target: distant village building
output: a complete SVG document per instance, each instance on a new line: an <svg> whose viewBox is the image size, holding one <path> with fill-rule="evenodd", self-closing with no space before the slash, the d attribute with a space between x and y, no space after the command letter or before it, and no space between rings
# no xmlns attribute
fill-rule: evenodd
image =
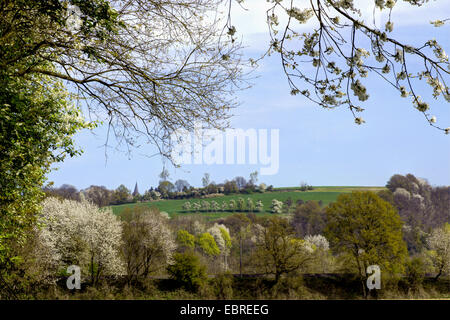
<svg viewBox="0 0 450 320"><path fill-rule="evenodd" d="M140 194L138 189L138 185L137 182L136 182L133 193L132 194L133 197L139 196Z"/></svg>

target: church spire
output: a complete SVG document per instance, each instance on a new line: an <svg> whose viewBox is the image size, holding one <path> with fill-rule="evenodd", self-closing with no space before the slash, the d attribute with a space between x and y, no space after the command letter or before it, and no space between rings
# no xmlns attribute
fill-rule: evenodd
<svg viewBox="0 0 450 320"><path fill-rule="evenodd" d="M132 194L134 197L139 195L138 186L137 182L136 182L133 193Z"/></svg>

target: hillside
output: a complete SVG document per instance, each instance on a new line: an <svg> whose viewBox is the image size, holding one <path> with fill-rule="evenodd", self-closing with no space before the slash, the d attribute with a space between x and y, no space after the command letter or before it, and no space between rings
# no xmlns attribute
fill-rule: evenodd
<svg viewBox="0 0 450 320"><path fill-rule="evenodd" d="M286 188L277 188L272 192L245 194L240 194L226 195L204 199L174 200L161 200L149 202L124 204L120 205L112 206L113 212L119 215L122 211L137 205L150 207L155 206L161 211L167 212L170 216L192 214L200 214L212 219L229 215L238 212L224 211L201 213L195 213L194 211L186 212L182 207L186 201L195 202L204 200L209 201L216 201L220 204L224 201L236 200L240 198L246 199L251 198L254 203L261 200L264 206L264 211L257 214L270 214L270 206L273 199L284 201L290 198L294 205L300 199L304 201L312 200L321 201L325 205L336 200L339 194L359 190L368 190L375 191L383 190L384 187L345 186L344 186L318 186L310 191L300 191L298 187Z"/></svg>

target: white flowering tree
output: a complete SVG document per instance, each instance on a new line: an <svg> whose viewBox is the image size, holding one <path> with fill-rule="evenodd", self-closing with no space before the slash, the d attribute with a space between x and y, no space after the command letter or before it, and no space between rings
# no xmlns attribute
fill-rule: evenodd
<svg viewBox="0 0 450 320"><path fill-rule="evenodd" d="M332 259L329 242L323 235L318 234L316 235L308 235L304 238L305 242L311 246L314 250L316 260L315 264L318 268L317 272L324 273L329 271L331 265Z"/></svg>
<svg viewBox="0 0 450 320"><path fill-rule="evenodd" d="M262 212L264 210L264 206L262 200L258 200L256 204L256 209L258 212Z"/></svg>
<svg viewBox="0 0 450 320"><path fill-rule="evenodd" d="M176 248L176 244L174 235L168 225L168 217L155 210L146 209L141 211L135 211L128 220L124 222L123 245L123 253L126 263L127 273L130 279L141 277L145 277L152 273L156 272L171 262L172 256Z"/></svg>
<svg viewBox="0 0 450 320"><path fill-rule="evenodd" d="M250 198L248 198L247 201L247 208L248 212L253 212L255 209L255 205L252 199Z"/></svg>
<svg viewBox="0 0 450 320"><path fill-rule="evenodd" d="M215 223L211 228L209 228L207 232L213 236L220 251L220 254L223 259L221 264L224 271L228 269L228 258L232 244L229 230L225 225Z"/></svg>
<svg viewBox="0 0 450 320"><path fill-rule="evenodd" d="M161 193L157 191L153 190L150 193L151 197L153 200L157 200L161 199Z"/></svg>
<svg viewBox="0 0 450 320"><path fill-rule="evenodd" d="M233 213L236 209L237 205L236 206L236 201L233 199L231 199L229 203L229 208Z"/></svg>
<svg viewBox="0 0 450 320"><path fill-rule="evenodd" d="M200 211L201 207L201 204L198 202L194 202L192 206L193 209L196 213Z"/></svg>
<svg viewBox="0 0 450 320"><path fill-rule="evenodd" d="M271 205L271 213L275 214L279 214L282 213L283 204L284 203L276 199L273 199Z"/></svg>
<svg viewBox="0 0 450 320"><path fill-rule="evenodd" d="M218 202L213 200L212 202L211 200L211 209L214 213L215 212L219 211L220 207Z"/></svg>
<svg viewBox="0 0 450 320"><path fill-rule="evenodd" d="M237 205L238 211L243 212L245 211L245 200L242 198L238 198L237 203Z"/></svg>
<svg viewBox="0 0 450 320"><path fill-rule="evenodd" d="M43 201L42 214L39 219L40 228L39 235L42 242L52 254L49 258L55 266L64 268L73 264L80 266L82 271L90 273L92 283L96 283L101 275L119 275L124 273L124 264L120 257L120 249L122 242L122 225L110 209L100 209L92 203L67 200L61 201L55 198L48 198Z"/></svg>
<svg viewBox="0 0 450 320"><path fill-rule="evenodd" d="M195 220L192 227L194 235L198 235L206 231L206 226L201 222L197 220Z"/></svg>
<svg viewBox="0 0 450 320"><path fill-rule="evenodd" d="M437 272L435 279L437 279L444 273L450 272L450 224L446 223L445 225L439 228L434 229L431 234L427 240L427 243L431 251L429 253L434 266Z"/></svg>
<svg viewBox="0 0 450 320"><path fill-rule="evenodd" d="M304 240L308 242L314 246L315 248L327 251L329 250L329 243L327 239L324 236L320 235L307 235Z"/></svg>
<svg viewBox="0 0 450 320"><path fill-rule="evenodd" d="M264 183L261 183L258 188L258 190L262 193L264 193L266 191L267 187L268 186Z"/></svg>
<svg viewBox="0 0 450 320"><path fill-rule="evenodd" d="M221 207L222 211L227 211L228 209L228 203L225 201L223 201Z"/></svg>
<svg viewBox="0 0 450 320"><path fill-rule="evenodd" d="M360 114L364 109L362 105L369 97L369 93L364 84L364 80L371 74L378 76L403 97L410 100L414 108L423 113L426 120L430 125L449 134L450 128L438 124L436 117L431 114L430 105L418 94L427 94L426 89L420 88L420 81L429 84L430 92L435 99L442 97L444 102L450 102L450 94L447 84L450 71L448 56L441 45L434 39L423 41L411 34L408 38L394 31L396 25L394 19L399 0L316 0L312 1L294 0L268 0L267 18L268 30L271 39L269 48L266 54L279 54L283 70L287 78L292 96L299 94L328 110L343 106L350 110L357 124L365 123ZM449 17L443 16L431 21L430 28L441 27L450 21ZM232 39L239 30L239 26L233 26L231 22L232 10L230 5L228 24L228 33ZM403 6L419 7L429 0L404 0ZM446 37L446 30L430 30L430 34ZM412 8L418 12L414 18L420 20L421 8ZM247 0L236 0L244 8ZM363 11L373 11L373 15L364 15Z"/></svg>
<svg viewBox="0 0 450 320"><path fill-rule="evenodd" d="M189 211L190 211L192 207L191 203L188 201L184 203L182 207L184 209L182 210Z"/></svg>
<svg viewBox="0 0 450 320"><path fill-rule="evenodd" d="M206 212L210 211L211 207L211 206L210 202L203 200L201 203L201 210Z"/></svg>

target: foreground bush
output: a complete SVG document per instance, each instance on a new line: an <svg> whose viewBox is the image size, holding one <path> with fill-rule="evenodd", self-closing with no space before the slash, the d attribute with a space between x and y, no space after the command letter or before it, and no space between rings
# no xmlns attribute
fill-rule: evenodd
<svg viewBox="0 0 450 320"><path fill-rule="evenodd" d="M122 216L123 221L123 246L122 250L124 259L126 263L126 267L129 280L136 279L139 277L147 277L148 275L158 271L166 266L171 261L172 255L176 247L175 239L168 225L168 217L161 213L157 209L153 209L139 207L135 207L133 212Z"/></svg>
<svg viewBox="0 0 450 320"><path fill-rule="evenodd" d="M40 252L45 255L46 261L54 266L47 271L57 277L57 270L64 270L70 265L78 265L82 272L82 277L86 274L90 274L91 282L96 283L101 275L118 275L124 273L124 265L120 258L120 250L122 242L122 225L110 209L100 209L93 204L85 201L80 202L69 200L61 201L55 198L47 198L43 203L43 210L39 222L41 227L38 233L41 244ZM43 246L47 250L42 250Z"/></svg>
<svg viewBox="0 0 450 320"><path fill-rule="evenodd" d="M185 253L176 253L173 257L174 263L168 266L167 270L172 279L173 279L181 286L190 291L197 291L206 283L207 277L206 272L206 268L203 264L202 266L199 259L193 252L187 252Z"/></svg>

